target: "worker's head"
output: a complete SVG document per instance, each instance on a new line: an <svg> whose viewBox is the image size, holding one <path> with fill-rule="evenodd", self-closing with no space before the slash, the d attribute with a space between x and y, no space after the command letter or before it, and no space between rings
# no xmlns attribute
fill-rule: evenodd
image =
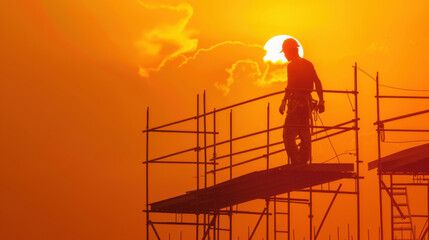
<svg viewBox="0 0 429 240"><path fill-rule="evenodd" d="M298 50L299 45L296 40L292 38L287 38L283 43L281 52L283 52L285 56L288 61L291 61L299 57Z"/></svg>

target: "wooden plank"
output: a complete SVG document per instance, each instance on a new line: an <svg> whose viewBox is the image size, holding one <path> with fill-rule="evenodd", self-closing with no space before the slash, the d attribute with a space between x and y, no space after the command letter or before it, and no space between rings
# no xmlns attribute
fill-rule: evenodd
<svg viewBox="0 0 429 240"><path fill-rule="evenodd" d="M422 172L421 166L429 166L429 143L425 144L410 148L388 155L380 159L381 163L381 169L378 170L381 172ZM374 169L378 167L378 160L375 160L368 163L368 170Z"/></svg>
<svg viewBox="0 0 429 240"><path fill-rule="evenodd" d="M183 195L157 202L151 204L151 209L158 211L191 212L205 212L217 210L225 207L241 203L260 198L264 198L325 183L343 178L349 178L354 177L354 168L353 164L313 164L299 167L287 165L267 170L250 173L216 185L207 188L189 192Z"/></svg>

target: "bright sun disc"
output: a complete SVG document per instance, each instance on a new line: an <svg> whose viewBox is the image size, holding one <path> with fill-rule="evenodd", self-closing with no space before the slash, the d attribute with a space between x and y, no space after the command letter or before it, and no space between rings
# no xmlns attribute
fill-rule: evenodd
<svg viewBox="0 0 429 240"><path fill-rule="evenodd" d="M266 49L266 55L264 56L264 60L265 62L270 61L276 64L280 64L288 62L284 55L285 54L281 52L282 50L282 45L285 40L289 38L291 38L295 39L298 43L299 44L298 53L300 57L303 57L304 52L302 46L299 41L291 36L287 35L279 35L274 37L273 37L267 41L267 42L264 46L265 51Z"/></svg>

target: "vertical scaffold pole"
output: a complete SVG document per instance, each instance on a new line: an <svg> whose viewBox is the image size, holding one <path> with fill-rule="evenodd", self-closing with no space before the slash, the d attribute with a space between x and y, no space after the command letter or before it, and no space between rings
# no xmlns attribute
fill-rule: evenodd
<svg viewBox="0 0 429 240"><path fill-rule="evenodd" d="M207 136L206 131L207 133L206 118L206 92L204 89L203 98L203 111L204 117L203 115L204 141L204 188L207 188ZM203 228L205 232L206 226L206 220L207 214L204 214L203 219Z"/></svg>
<svg viewBox="0 0 429 240"><path fill-rule="evenodd" d="M355 61L354 74L354 79L355 111L355 128L356 126L355 132L356 164L356 173L357 175L355 181L356 186L357 208L357 240L360 240L360 178L359 180L360 174L360 170L359 165L360 167L359 150L359 127L358 120L359 122L358 107L358 87L357 68L357 64Z"/></svg>
<svg viewBox="0 0 429 240"><path fill-rule="evenodd" d="M309 233L309 239L312 240L313 240L313 213L312 208L313 208L312 204L313 196L312 191L312 187L310 187L309 196L309 207L310 211L309 216L309 228L310 226Z"/></svg>
<svg viewBox="0 0 429 240"><path fill-rule="evenodd" d="M204 187L207 188L207 147L207 136L206 131L207 133L206 120L206 93L204 89L203 100L203 109L204 117L203 115L204 129L204 172L205 170L204 179Z"/></svg>
<svg viewBox="0 0 429 240"><path fill-rule="evenodd" d="M277 196L276 194L273 198L273 217L274 233L274 240L277 240L277 225L276 227L277 221Z"/></svg>
<svg viewBox="0 0 429 240"><path fill-rule="evenodd" d="M384 239L383 221L382 192L382 175L380 171L381 167L381 149L380 122L379 124L380 118L380 113L379 92L379 75L377 71L376 78L376 93L377 113L377 134L378 154L378 170L379 190L379 207L380 213L379 211L380 217L380 235L381 239Z"/></svg>
<svg viewBox="0 0 429 240"><path fill-rule="evenodd" d="M213 185L216 185L216 159L214 160L213 171ZM216 157L216 134L213 134L213 155L215 159ZM214 107L213 118L213 131L216 132L216 110ZM213 221L215 221L213 227L213 239L215 239L216 233L216 219ZM216 216L215 214L214 217Z"/></svg>
<svg viewBox="0 0 429 240"><path fill-rule="evenodd" d="M394 206L393 199L393 176L394 175L390 174L390 192L392 195L390 197L390 206L391 222L390 220L391 228L391 235L393 239L394 233L394 223L393 204Z"/></svg>
<svg viewBox="0 0 429 240"><path fill-rule="evenodd" d="M290 225L291 219L291 202L290 204L291 194L289 190L288 194L287 209L288 207L287 218L287 224L288 236L288 240L292 239L291 238L290 230L291 228L291 223ZM290 164L290 158L288 155L288 164ZM293 238L294 240L294 236L293 234Z"/></svg>
<svg viewBox="0 0 429 240"><path fill-rule="evenodd" d="M197 96L197 106L196 129L196 160L197 162L196 167L197 189L198 191L199 189L199 150L200 152L199 145L199 93ZM199 236L199 215L200 214L196 213L196 238L197 240L199 239L198 234ZM199 201L198 198L197 201Z"/></svg>
<svg viewBox="0 0 429 240"><path fill-rule="evenodd" d="M266 165L267 171L269 168L269 136L270 130L269 132L270 126L270 105L268 102L267 111L267 139L266 158ZM270 202L269 197L266 200L266 206L267 210L266 219L266 239L268 240L269 238L269 200Z"/></svg>
<svg viewBox="0 0 429 240"><path fill-rule="evenodd" d="M291 238L290 230L291 228L290 219L291 221L291 206L290 202L291 196L290 192L288 192L288 201L287 206L288 210L287 215L287 222L288 240L292 239Z"/></svg>
<svg viewBox="0 0 429 240"><path fill-rule="evenodd" d="M213 134L213 155L215 159L214 158L213 171L213 185L217 184L216 183L216 166L217 162L216 157L216 134ZM216 108L214 108L213 117L213 131L216 132Z"/></svg>
<svg viewBox="0 0 429 240"><path fill-rule="evenodd" d="M149 239L149 107L147 107L146 122L146 239Z"/></svg>
<svg viewBox="0 0 429 240"><path fill-rule="evenodd" d="M309 240L313 240L313 197L312 186L310 186L309 191ZM312 163L312 147L310 144L310 166ZM289 200L290 202L290 199Z"/></svg>
<svg viewBox="0 0 429 240"><path fill-rule="evenodd" d="M230 140L229 144L230 156L230 173L229 171L230 176L229 176L231 181L233 177L232 168L232 157L233 159L232 153L233 149L232 148L232 136L233 132L232 123L232 108L230 111ZM229 235L229 239L232 240L232 215L233 207L231 204L230 208L229 221L229 226L230 230Z"/></svg>

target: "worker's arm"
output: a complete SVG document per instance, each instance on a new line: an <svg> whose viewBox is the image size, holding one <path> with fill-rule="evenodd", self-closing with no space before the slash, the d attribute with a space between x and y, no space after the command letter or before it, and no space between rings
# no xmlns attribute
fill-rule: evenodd
<svg viewBox="0 0 429 240"><path fill-rule="evenodd" d="M285 113L286 103L289 96L288 95L288 91L286 87L285 90L285 94L283 99L282 100L279 110L279 111L283 116L284 111Z"/></svg>
<svg viewBox="0 0 429 240"><path fill-rule="evenodd" d="M321 82L316 73L313 66L314 74L314 81L316 90L319 100L318 108L320 113L323 113L325 111L325 107L324 103L323 90Z"/></svg>
<svg viewBox="0 0 429 240"><path fill-rule="evenodd" d="M288 77L288 84L286 88L285 87L285 92L284 96L282 100L282 102L279 109L279 111L283 116L283 114L285 111L287 101L289 98L291 94L291 91L287 88L290 88L290 76L289 72L290 74L289 67L290 66L289 63L287 67L288 69L287 73Z"/></svg>

